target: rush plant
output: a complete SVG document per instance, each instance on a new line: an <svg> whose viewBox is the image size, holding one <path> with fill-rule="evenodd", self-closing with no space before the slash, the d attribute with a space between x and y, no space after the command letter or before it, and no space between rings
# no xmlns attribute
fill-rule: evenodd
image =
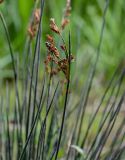
<svg viewBox="0 0 125 160"><path fill-rule="evenodd" d="M95 93L94 83L96 75L96 70L100 55L101 46L103 42L103 38L106 21L106 15L109 5L110 5L109 0L106 0L102 19L102 23L99 41L95 58L90 64L90 68L85 80L81 82L80 78L84 71L79 75L77 65L73 66L77 67L73 70L72 63L76 64L77 60L72 50L72 31L67 31L66 29L70 23L71 5L70 0L66 0L66 5L60 26L56 24L56 20L54 18L50 18L50 26L48 26L50 32L46 37L45 45L42 38L43 31L42 27L44 24L43 18L44 14L44 8L45 0L34 1L34 8L28 28L27 39L21 64L22 73L20 70L20 66L16 57L11 43L9 31L3 14L0 12L1 25L4 27L5 33L12 61L13 75L13 90L7 79L6 81L3 96L1 94L0 105L0 158L4 160L58 160L56 159L65 160L121 160L125 158L124 150L125 129L124 104L125 98L125 67L120 65L116 66L110 80L107 80L107 83L98 97L96 97L96 104L92 97ZM43 55L43 46L46 47L46 54Z"/></svg>

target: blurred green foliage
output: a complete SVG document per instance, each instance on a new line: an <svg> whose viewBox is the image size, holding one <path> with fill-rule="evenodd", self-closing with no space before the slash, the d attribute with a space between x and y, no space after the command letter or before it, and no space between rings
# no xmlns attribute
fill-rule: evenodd
<svg viewBox="0 0 125 160"><path fill-rule="evenodd" d="M92 60L96 53L97 48L99 41L100 32L102 24L102 16L105 4L105 0L99 1L101 0L93 0L89 1L85 0L71 0L72 6L71 22L65 33L65 38L67 38L67 33L69 29L71 30L72 44L72 52L77 55L79 72L81 73L82 65L87 63L88 65ZM121 62L121 65L124 65L125 61L124 54L125 56L125 47L124 43L125 39L125 30L124 32L125 24L124 18L125 12L125 0L110 0L109 8L106 17L106 25L104 33L103 41L101 49L101 53L100 60L98 66L98 73L102 75L102 77L108 76L114 69L117 64ZM20 58L22 58L25 44L27 37L27 30L34 6L34 0L26 2L25 0L7 0L0 5L0 9L4 16L10 33L11 41L15 54L20 55ZM50 32L49 27L49 18L54 17L59 26L61 22L61 18L65 7L66 0L54 0L52 1L46 1L45 3L44 14L42 23L43 31L43 36L42 47L45 48L44 41L45 43L45 35ZM5 69L10 65L11 61L8 60L9 52L7 43L4 31L1 24L0 26L0 55L1 63L2 59L6 60L4 67L0 68L0 72ZM44 48L42 54L46 54Z"/></svg>

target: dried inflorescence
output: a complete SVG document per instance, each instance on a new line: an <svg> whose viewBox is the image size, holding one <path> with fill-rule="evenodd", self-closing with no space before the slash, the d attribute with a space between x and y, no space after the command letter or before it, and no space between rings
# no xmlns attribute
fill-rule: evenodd
<svg viewBox="0 0 125 160"><path fill-rule="evenodd" d="M66 56L67 54L67 50L64 40L63 43L60 47L60 48L64 53L65 51L65 57L66 58L62 58L61 55L60 51L59 51L55 45L54 39L53 36L49 35L47 35L47 39L46 44L47 50L48 52L46 60L44 61L46 69L46 71L50 73L52 75L50 76L56 75L61 71L63 72L67 80L69 76L69 59L70 59L70 63L73 59L74 59L72 55L70 55L70 58L69 57ZM62 36L58 27L56 24L54 19L50 19L50 28L54 33L58 34L61 38L62 40ZM50 69L49 65L50 63L53 63L57 66L54 68Z"/></svg>
<svg viewBox="0 0 125 160"><path fill-rule="evenodd" d="M47 34L47 39L46 46L48 50L49 53L53 53L55 57L59 58L60 54L58 50L55 46L54 40L52 36L48 35Z"/></svg>
<svg viewBox="0 0 125 160"><path fill-rule="evenodd" d="M35 36L38 30L38 28L40 20L40 9L36 9L34 12L33 17L33 19L31 23L28 28L28 33L30 37L30 39L33 39Z"/></svg>
<svg viewBox="0 0 125 160"><path fill-rule="evenodd" d="M46 71L48 72L52 75L50 76L56 75L61 71L63 72L67 80L68 80L69 76L69 60L70 62L74 59L72 55L68 56L67 49L65 42L62 36L62 32L68 23L70 22L69 19L70 14L71 10L71 5L70 0L67 0L67 2L63 18L62 19L61 27L59 28L56 23L54 18L51 18L50 21L50 28L52 32L57 34L62 41L63 42L60 46L61 51L65 53L65 57L62 58L60 50L58 50L55 44L53 36L49 35L47 35L46 45L48 53L45 62L44 60ZM51 68L49 64L50 64L52 63L55 64L51 66L54 66Z"/></svg>

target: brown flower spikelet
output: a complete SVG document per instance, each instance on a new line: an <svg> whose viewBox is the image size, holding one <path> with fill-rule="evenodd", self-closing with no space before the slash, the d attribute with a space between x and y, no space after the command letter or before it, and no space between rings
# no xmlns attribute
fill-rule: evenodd
<svg viewBox="0 0 125 160"><path fill-rule="evenodd" d="M61 45L60 48L64 51L66 51L66 46L65 45Z"/></svg>
<svg viewBox="0 0 125 160"><path fill-rule="evenodd" d="M49 41L46 42L46 46L49 52L52 52L58 59L60 55L60 54L58 50L55 46L53 37L52 37L49 35L47 35L47 40Z"/></svg>
<svg viewBox="0 0 125 160"><path fill-rule="evenodd" d="M34 12L33 19L31 23L28 28L28 33L30 37L30 39L33 39L35 36L37 32L39 23L40 21L40 9L36 9Z"/></svg>
<svg viewBox="0 0 125 160"><path fill-rule="evenodd" d="M37 25L40 21L40 9L36 9L34 13L34 20L36 24L37 22Z"/></svg>
<svg viewBox="0 0 125 160"><path fill-rule="evenodd" d="M54 44L54 40L52 36L48 34L47 37L47 41Z"/></svg>
<svg viewBox="0 0 125 160"><path fill-rule="evenodd" d="M68 25L70 21L68 20L70 19L64 18L62 19L61 28L63 29L63 31L66 26L67 25Z"/></svg>
<svg viewBox="0 0 125 160"><path fill-rule="evenodd" d="M54 32L58 34L60 34L60 31L55 22L54 18L51 18L50 21L50 29Z"/></svg>

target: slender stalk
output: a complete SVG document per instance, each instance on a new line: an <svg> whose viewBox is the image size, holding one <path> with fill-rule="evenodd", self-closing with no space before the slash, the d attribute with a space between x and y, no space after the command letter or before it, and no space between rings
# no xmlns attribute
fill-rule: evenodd
<svg viewBox="0 0 125 160"><path fill-rule="evenodd" d="M71 49L71 44L70 35L70 31L69 34L69 52L68 57L69 71L67 82L67 86L66 91L65 100L63 113L61 125L59 137L58 141L57 148L55 155L55 160L57 160L59 150L62 136L63 129L65 118L67 104L68 96L69 89L70 83L70 63Z"/></svg>

